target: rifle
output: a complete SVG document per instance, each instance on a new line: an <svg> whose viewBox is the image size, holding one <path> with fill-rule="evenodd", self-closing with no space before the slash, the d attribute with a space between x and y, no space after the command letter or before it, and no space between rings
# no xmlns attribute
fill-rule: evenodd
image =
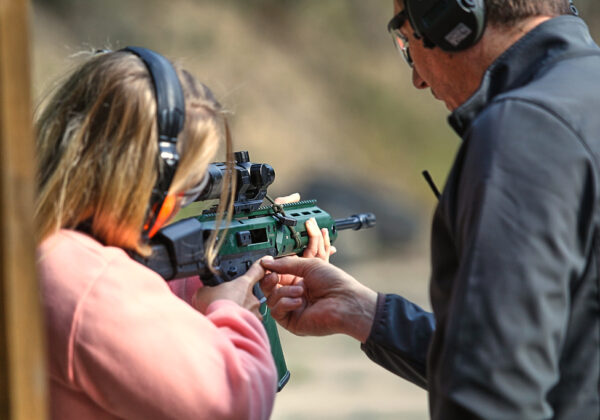
<svg viewBox="0 0 600 420"><path fill-rule="evenodd" d="M267 188L274 182L275 172L269 164L250 163L248 152L235 152L235 169L237 178L233 215L229 226L219 226L219 235L226 235L212 271L205 260L205 241L216 228L216 205L199 215L181 219L161 229L151 240L152 255L145 259L136 255L137 260L162 276L166 281L198 275L205 286L214 286L244 274L255 261L267 255L275 257L298 254L302 254L308 243L308 236L304 222L311 218L315 218L319 227L328 229L331 243L335 241L340 230L350 229L357 230L374 226L376 219L372 213L357 214L347 218L334 220L328 213L316 206L316 199L287 204L277 205L267 195ZM267 332L278 373L278 392L288 383L290 375L286 365L275 321L271 316L260 287L257 283L253 292L261 302L260 310L263 324ZM208 169L209 182L196 201L205 201L219 199L222 181L227 171L226 163L211 163ZM262 206L265 199L271 202L271 206Z"/></svg>

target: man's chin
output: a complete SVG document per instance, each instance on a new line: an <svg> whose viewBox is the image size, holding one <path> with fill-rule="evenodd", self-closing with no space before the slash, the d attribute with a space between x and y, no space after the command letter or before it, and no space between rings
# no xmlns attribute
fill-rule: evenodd
<svg viewBox="0 0 600 420"><path fill-rule="evenodd" d="M452 111L456 108L449 103L449 102L444 99L440 98L433 89L430 89L431 93L434 97L436 100L444 102L444 103L449 111Z"/></svg>

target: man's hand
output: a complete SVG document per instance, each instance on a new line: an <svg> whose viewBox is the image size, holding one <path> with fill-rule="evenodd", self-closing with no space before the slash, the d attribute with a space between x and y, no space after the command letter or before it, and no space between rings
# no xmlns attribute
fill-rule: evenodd
<svg viewBox="0 0 600 420"><path fill-rule="evenodd" d="M286 257L275 260L267 256L261 260L262 266L267 270L280 275L278 285L272 285L272 274L266 277L262 286L268 296L267 302L271 310L271 315L285 328L297 335L310 335L319 336L340 333L349 335L364 343L369 335L375 314L377 294L340 269L319 258Z"/></svg>

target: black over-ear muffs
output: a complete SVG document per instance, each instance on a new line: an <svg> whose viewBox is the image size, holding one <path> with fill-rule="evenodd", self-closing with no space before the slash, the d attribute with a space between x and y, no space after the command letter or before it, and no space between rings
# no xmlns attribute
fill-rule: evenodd
<svg viewBox="0 0 600 420"><path fill-rule="evenodd" d="M163 171L159 172L156 184L153 189L148 209L148 214L143 233L147 237L151 237L155 234L157 229L169 216L174 206L173 197L168 196L168 191L174 176L179 160L179 156L176 149L177 137L184 127L185 117L185 104L183 90L176 72L171 63L163 56L149 49L138 47L127 47L121 50L135 54L143 61L149 72L153 83L157 106L157 116L159 151L159 159L164 162Z"/></svg>
<svg viewBox="0 0 600 420"><path fill-rule="evenodd" d="M437 46L443 50L450 52L464 50L477 43L484 31L486 21L484 0L404 0L404 6L410 22L417 38L422 38L426 46L431 47Z"/></svg>

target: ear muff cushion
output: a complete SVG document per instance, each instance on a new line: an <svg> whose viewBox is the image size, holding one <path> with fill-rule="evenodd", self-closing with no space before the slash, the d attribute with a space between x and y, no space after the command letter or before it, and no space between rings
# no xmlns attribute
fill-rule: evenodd
<svg viewBox="0 0 600 420"><path fill-rule="evenodd" d="M169 193L164 199L152 226L147 225L144 229L148 230L148 237L151 238L157 233L160 228L164 226L169 219L173 213L175 209L177 201L177 197Z"/></svg>

